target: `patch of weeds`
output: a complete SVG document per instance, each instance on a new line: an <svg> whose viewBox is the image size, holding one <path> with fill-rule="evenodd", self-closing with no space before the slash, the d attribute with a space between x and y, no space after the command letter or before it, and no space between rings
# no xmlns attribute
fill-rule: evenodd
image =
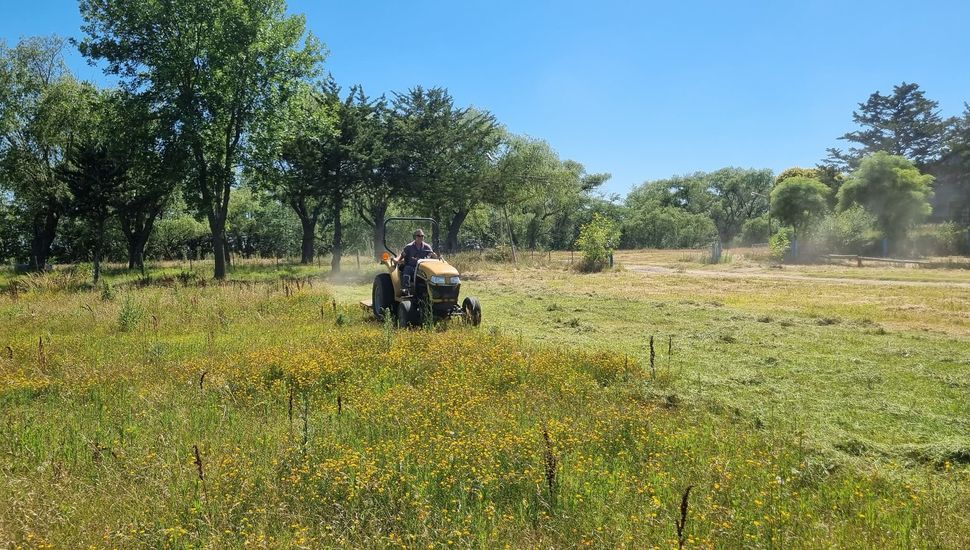
<svg viewBox="0 0 970 550"><path fill-rule="evenodd" d="M722 342L732 344L737 342L737 338L732 335L729 335L725 334L720 336L719 336L718 340Z"/></svg>
<svg viewBox="0 0 970 550"><path fill-rule="evenodd" d="M581 322L578 318L574 317L569 320L565 323L567 327L574 328L578 328L581 326Z"/></svg>
<svg viewBox="0 0 970 550"><path fill-rule="evenodd" d="M884 328L880 326L879 327L872 329L864 331L864 334L875 335L886 335L890 333Z"/></svg>
<svg viewBox="0 0 970 550"><path fill-rule="evenodd" d="M838 324L842 321L838 318L832 317L824 317L816 319L815 324L821 326L828 326Z"/></svg>
<svg viewBox="0 0 970 550"><path fill-rule="evenodd" d="M106 302L112 300L116 297L116 293L112 285L106 281L102 283L100 293L101 300Z"/></svg>
<svg viewBox="0 0 970 550"><path fill-rule="evenodd" d="M206 279L195 271L184 270L176 275L176 280L184 286L206 286Z"/></svg>
<svg viewBox="0 0 970 550"><path fill-rule="evenodd" d="M126 332L135 327L141 319L143 315L143 309L132 299L131 295L126 295L124 300L121 305L118 315L118 324L121 331Z"/></svg>
<svg viewBox="0 0 970 550"><path fill-rule="evenodd" d="M552 312L555 311L563 311L563 308L557 303L551 303L546 307L546 311Z"/></svg>
<svg viewBox="0 0 970 550"><path fill-rule="evenodd" d="M773 319L771 316L767 315L762 315L758 317L757 318L757 322L764 323L771 323Z"/></svg>
<svg viewBox="0 0 970 550"><path fill-rule="evenodd" d="M791 327L795 324L792 320L788 319L784 319L779 322L779 326L786 327Z"/></svg>
<svg viewBox="0 0 970 550"><path fill-rule="evenodd" d="M158 342L156 342L147 349L146 356L146 362L156 365L162 360L165 354L166 350L165 344Z"/></svg>

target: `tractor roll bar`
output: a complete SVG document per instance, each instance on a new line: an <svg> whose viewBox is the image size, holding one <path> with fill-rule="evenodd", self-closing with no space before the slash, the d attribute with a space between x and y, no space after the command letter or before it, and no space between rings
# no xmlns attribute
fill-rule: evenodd
<svg viewBox="0 0 970 550"><path fill-rule="evenodd" d="M391 217L385 219L383 225L383 243L385 248L392 256L398 253L393 250L391 250L386 241L387 229L388 222L395 221L417 221L430 223L433 227L432 233L434 241L433 246L435 252L439 252L439 226L437 221L433 218L421 217Z"/></svg>

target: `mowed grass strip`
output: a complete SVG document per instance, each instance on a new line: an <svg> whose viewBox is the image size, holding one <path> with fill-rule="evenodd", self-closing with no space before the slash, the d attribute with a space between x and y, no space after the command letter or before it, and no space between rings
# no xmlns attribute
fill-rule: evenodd
<svg viewBox="0 0 970 550"><path fill-rule="evenodd" d="M556 264L539 266L470 262L465 288L481 297L487 323L523 341L625 354L643 366L649 362L649 337L654 335L657 364L670 367L676 375L671 391L698 404L735 411L752 423L804 433L809 444L824 452L864 459L934 464L970 462L970 289L929 286L887 285L871 286L845 282L720 278L687 274L647 274L623 270L591 275L573 273ZM343 300L368 293L366 285L334 287Z"/></svg>

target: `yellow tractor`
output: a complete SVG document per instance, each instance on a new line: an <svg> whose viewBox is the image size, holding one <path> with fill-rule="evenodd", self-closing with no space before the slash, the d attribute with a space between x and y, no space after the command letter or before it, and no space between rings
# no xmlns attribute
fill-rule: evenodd
<svg viewBox="0 0 970 550"><path fill-rule="evenodd" d="M386 250L381 261L389 270L374 277L371 303L361 302L365 306L369 306L378 320L383 320L386 314L393 315L396 326L403 327L455 317L460 317L473 326L479 326L482 318L481 306L478 298L467 296L458 306L461 280L458 270L443 259L439 252L417 260L412 272L397 262L397 253L387 245L388 224L392 222L425 222L434 228L433 233L436 239L433 247L434 251L438 251L438 224L433 218L393 217L384 220L384 246Z"/></svg>

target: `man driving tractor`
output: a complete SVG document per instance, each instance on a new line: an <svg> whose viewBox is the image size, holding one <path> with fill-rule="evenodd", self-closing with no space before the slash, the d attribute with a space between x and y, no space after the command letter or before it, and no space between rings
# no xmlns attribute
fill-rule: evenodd
<svg viewBox="0 0 970 550"><path fill-rule="evenodd" d="M398 265L403 267L403 279L405 283L404 287L410 290L418 260L422 259L439 257L433 250L430 244L424 241L424 231L419 228L414 232L413 236L414 240L410 243L406 245L401 253L395 260Z"/></svg>

